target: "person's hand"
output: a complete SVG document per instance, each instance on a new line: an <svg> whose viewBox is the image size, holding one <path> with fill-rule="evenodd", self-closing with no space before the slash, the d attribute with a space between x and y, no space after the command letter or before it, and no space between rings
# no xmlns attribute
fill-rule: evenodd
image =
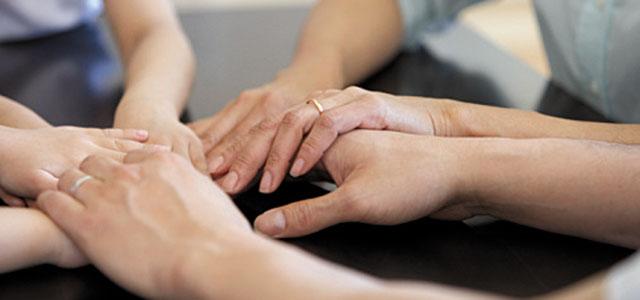
<svg viewBox="0 0 640 300"><path fill-rule="evenodd" d="M241 147L229 147L222 154L224 162L213 174L218 176L226 174L218 181L227 193L238 193L254 178L260 168L265 167L260 184L260 191L264 193L273 192L281 183L288 172L295 177L305 174L316 164L338 136L355 129L364 129L387 130L425 135L446 134L446 132L437 132L438 128L446 128L450 121L446 112L453 105L451 101L443 100L430 100L411 97L403 97L377 92L371 92L354 86L343 90L327 90L308 95L305 102L290 109L278 123L268 119L255 126L250 132L246 143Z"/></svg>
<svg viewBox="0 0 640 300"><path fill-rule="evenodd" d="M20 198L34 199L41 192L45 190L55 188L59 178L65 170L79 165L81 161L90 155L95 154L103 155L116 159L122 160L127 152L145 147L157 147L152 145L147 146L141 143L147 140L148 134L145 130L97 129L90 129L70 127L57 127L37 129L17 129L1 127L4 147L0 151L0 156L3 166L0 170L0 186L4 195L12 195L6 203L10 205L22 206Z"/></svg>
<svg viewBox="0 0 640 300"><path fill-rule="evenodd" d="M202 142L194 132L187 126L169 114L153 112L146 112L138 116L132 114L133 109L128 110L122 109L125 113L116 114L116 120L113 127L122 128L141 128L147 130L149 133L148 143L168 146L174 152L188 159L199 170L205 174L207 167Z"/></svg>
<svg viewBox="0 0 640 300"><path fill-rule="evenodd" d="M215 186L208 177L198 172L188 161L174 153L135 151L127 155L123 164L108 157L92 156L81 163L79 169L68 170L59 181L59 191L47 191L38 197L38 204L71 238L75 243L99 269L116 282L136 293L148 298L180 298L185 296L175 294L175 277L191 253L191 249L207 248L220 255L225 251L225 240L253 234L247 221L225 193ZM93 176L73 191L78 180L87 175Z"/></svg>
<svg viewBox="0 0 640 300"><path fill-rule="evenodd" d="M473 150L472 139L443 138L392 132L359 130L347 134L339 138L323 157L322 164L338 186L337 190L317 198L297 202L267 211L256 219L254 226L259 231L273 237L294 237L309 234L340 222L361 222L373 224L399 224L429 215L440 218L453 219L463 219L474 214L473 209L465 199L469 185L464 178L466 153Z"/></svg>
<svg viewBox="0 0 640 300"><path fill-rule="evenodd" d="M274 81L256 88L244 91L235 99L229 103L220 111L211 117L194 122L190 126L203 141L210 172L214 173L225 165L225 158L221 155L231 149L238 149L248 141L250 131L259 123L265 120L276 122L283 116L286 110L304 101L306 95L316 90L337 86L332 80L317 78L313 74L309 74L304 67L297 67L293 66L280 72Z"/></svg>

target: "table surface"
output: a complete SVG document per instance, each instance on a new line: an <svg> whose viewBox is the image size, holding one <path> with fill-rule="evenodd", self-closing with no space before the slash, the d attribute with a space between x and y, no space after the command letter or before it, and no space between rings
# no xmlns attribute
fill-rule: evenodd
<svg viewBox="0 0 640 300"><path fill-rule="evenodd" d="M312 235L287 241L323 258L384 278L431 281L517 296L530 296L554 290L608 267L631 254L631 250L566 236L549 233L502 221L471 225L461 222L434 221L426 218L398 226L375 226L360 224L342 224ZM464 28L454 26L450 33L428 37L430 49L402 53L387 66L361 85L371 89L403 94L453 98L467 101L503 106L537 109L545 113L577 119L606 121L603 117L553 84L547 83L521 63L493 47ZM32 108L54 124L106 127L110 125L117 100L122 91L120 70L105 32L100 25L90 25L53 37L27 42L0 45L0 94L14 98ZM301 9L268 11L230 11L187 14L183 18L187 32L192 39L199 61L198 77L193 99L196 103L195 115L213 112L225 103L209 99L231 98L240 90L267 80L290 56L297 25L303 21L306 11ZM68 271L46 265L0 275L0 299L69 299L136 298L112 283L91 266ZM260 195L254 188L234 200L249 219L272 207L326 193L322 189L303 181L287 183L273 195ZM474 50L473 60L461 58L460 42ZM261 49L253 46L276 40ZM241 64L235 69L228 65L234 62ZM220 77L221 68L228 75ZM209 85L214 79L223 82ZM519 95L520 101L514 101L514 95Z"/></svg>

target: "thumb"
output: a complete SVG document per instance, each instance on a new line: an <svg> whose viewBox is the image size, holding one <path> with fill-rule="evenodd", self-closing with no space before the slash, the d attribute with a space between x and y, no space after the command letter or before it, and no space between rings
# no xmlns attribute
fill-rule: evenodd
<svg viewBox="0 0 640 300"><path fill-rule="evenodd" d="M333 225L346 221L348 216L344 206L347 201L343 198L341 188L331 193L315 198L292 203L287 205L269 210L256 218L254 225L256 230L266 235L279 238L288 237L297 237L313 233Z"/></svg>

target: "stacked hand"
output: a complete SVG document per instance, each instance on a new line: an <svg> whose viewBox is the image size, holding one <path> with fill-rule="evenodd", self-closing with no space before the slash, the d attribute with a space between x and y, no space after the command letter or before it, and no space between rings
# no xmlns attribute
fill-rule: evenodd
<svg viewBox="0 0 640 300"><path fill-rule="evenodd" d="M191 162L201 172L205 173L207 168L201 140L198 137L187 125L181 123L177 118L175 112L165 112L161 108L153 109L146 107L139 107L133 104L127 106L119 107L115 117L114 127L119 128L138 128L147 130L149 133L147 143L167 146L174 152L182 156Z"/></svg>
<svg viewBox="0 0 640 300"><path fill-rule="evenodd" d="M18 129L1 127L3 138L12 142L2 143L6 146L1 150L2 161L5 162L0 170L0 185L5 193L5 200L9 205L23 206L24 202L19 197L34 199L41 192L48 189L55 189L59 177L68 169L78 166L87 156L96 154L106 156L116 160L122 160L127 152L145 147L142 142L147 140L148 135L147 131L112 129L90 129L70 127L64 127L33 129ZM146 147L156 147L152 144Z"/></svg>
<svg viewBox="0 0 640 300"><path fill-rule="evenodd" d="M364 129L387 130L426 135L446 135L449 122L446 110L452 105L450 101L442 100L426 101L422 99L395 96L351 87L342 91L332 90L316 92L308 96L305 101L295 106L278 118L268 118L259 123L242 136L243 143L224 143L215 148L216 157L211 167L212 174L218 178L218 182L225 191L232 194L240 192L256 175L259 169L265 166L260 185L260 191L266 193L273 192L281 183L288 172L295 177L305 174L314 167L338 136L355 129ZM316 101L318 106L311 102Z"/></svg>
<svg viewBox="0 0 640 300"><path fill-rule="evenodd" d="M464 219L475 214L474 208L465 200L470 190L470 185L465 178L464 167L474 143L472 139L453 139L423 136L392 132L357 130L338 138L322 159L323 166L338 186L337 190L321 197L297 202L267 211L256 219L255 224L256 229L268 235L276 237L293 237L309 234L340 222L359 222L389 225L403 223L429 215L440 218L451 219Z"/></svg>
<svg viewBox="0 0 640 300"><path fill-rule="evenodd" d="M59 183L60 191L48 191L38 196L38 204L69 236L97 267L117 282L143 296L153 298L181 298L185 294L175 294L175 280L195 252L204 248L220 255L225 254L225 241L251 234L249 224L229 198L211 182L210 178L197 172L187 160L173 153L161 152L136 151L126 155L124 164L105 156L91 156L81 163L79 168L71 169L64 174ZM85 175L93 176L76 189L72 188Z"/></svg>

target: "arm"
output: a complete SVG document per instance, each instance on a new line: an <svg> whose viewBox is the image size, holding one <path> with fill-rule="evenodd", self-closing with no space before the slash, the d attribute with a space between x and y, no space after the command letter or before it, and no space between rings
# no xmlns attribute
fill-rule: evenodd
<svg viewBox="0 0 640 300"><path fill-rule="evenodd" d="M0 95L0 125L8 127L31 129L38 128L49 127L51 125L34 112L26 107L6 97Z"/></svg>
<svg viewBox="0 0 640 300"><path fill-rule="evenodd" d="M378 0L374 1L364 0L349 1L331 0L325 0L319 2L310 15L300 37L295 55L289 67L284 73L300 70L302 74L313 74L318 80L328 82L332 88L340 88L363 79L385 63L401 48L403 36L403 22L402 15L396 0Z"/></svg>
<svg viewBox="0 0 640 300"><path fill-rule="evenodd" d="M320 197L294 203L267 211L255 220L256 229L272 236L289 237L304 235L340 222L355 221L377 224L397 224L427 216L450 219L463 219L476 215L491 215L518 223L555 232L572 235L634 248L640 247L640 232L634 230L640 226L640 208L637 198L640 193L640 147L583 140L544 139L460 138L442 138L381 131L355 131L341 136L323 157L322 163L339 187L336 191Z"/></svg>
<svg viewBox="0 0 640 300"><path fill-rule="evenodd" d="M40 264L49 263L64 267L76 267L86 263L83 255L77 250L73 244L57 226L44 214L40 211L35 209L1 207L0 212L0 254L0 273L7 272Z"/></svg>
<svg viewBox="0 0 640 300"><path fill-rule="evenodd" d="M568 234L633 248L640 248L640 233L636 230L640 225L640 206L637 200L640 193L640 147L579 140L544 139L540 140L496 140L475 142L477 147L464 158L466 175L461 186L469 189L460 193L469 197L465 202L475 214L485 214L546 230Z"/></svg>
<svg viewBox="0 0 640 300"><path fill-rule="evenodd" d="M318 90L340 88L367 76L391 58L401 48L403 33L402 16L395 0L354 0L350 1L332 0L322 0L312 10L302 31L294 56L289 66L279 72L273 81L260 87L245 91L223 109L212 117L193 124L193 128L204 141L211 173L219 173L218 167L230 160L224 161L223 153L236 145L248 142L247 134L257 123L270 118L281 118L287 109L303 102L308 94Z"/></svg>
<svg viewBox="0 0 640 300"><path fill-rule="evenodd" d="M626 144L640 144L640 124L615 124L594 122L578 121L549 116L534 112L458 102L451 102L448 114L454 118L448 121L448 128L453 128L453 131L443 135L462 136L491 137L532 138L552 137L557 138L584 139Z"/></svg>
<svg viewBox="0 0 640 300"><path fill-rule="evenodd" d="M168 153L156 154L134 152L125 157L126 166L104 157L90 157L77 169L68 170L60 180L60 192L47 192L40 195L37 201L42 208L72 239L87 255L97 267L118 284L144 297L178 299L415 299L497 299L498 296L431 284L385 281L321 260L293 247L252 233L243 217L228 197L204 176L194 171L184 159ZM601 292L601 285L587 284L563 295L567 299L580 297L585 292ZM69 190L73 183L87 173L93 177L71 195Z"/></svg>
<svg viewBox="0 0 640 300"><path fill-rule="evenodd" d="M195 59L189 44L180 27L179 22L169 1L141 0L132 1L114 0L105 2L108 18L118 43L126 73L126 89L116 112L114 126L118 128L137 128L149 130L149 142L171 146L174 151L188 158L197 166L204 170L204 158L199 140L188 128L179 122L179 117L187 101L194 75Z"/></svg>

